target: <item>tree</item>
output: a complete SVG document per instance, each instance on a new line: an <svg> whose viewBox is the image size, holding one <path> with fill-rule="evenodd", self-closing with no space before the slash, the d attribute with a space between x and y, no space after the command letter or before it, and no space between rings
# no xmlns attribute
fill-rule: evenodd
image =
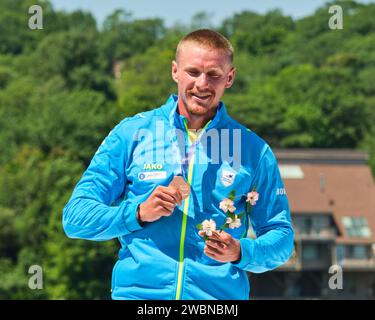
<svg viewBox="0 0 375 320"><path fill-rule="evenodd" d="M82 11L68 13L55 10L49 1L17 0L3 0L0 4L0 145L0 299L106 299L110 297L111 272L119 245L116 240L98 243L67 238L62 228L62 211L79 179L102 141L114 126L125 117L160 106L170 94L177 91L170 73L177 43L188 31L211 24L206 13L198 13L188 25L178 24L167 28L161 19L136 19L127 11L117 10L107 18L102 28L98 28L92 15ZM375 35L375 4L360 4L353 1L328 2L311 15L300 19L293 19L276 10L263 14L244 11L227 18L217 29L229 37L235 48L236 79L233 87L225 93L224 100L231 115L263 138L274 147L313 148L351 148L369 151L370 163L375 176ZM33 31L27 28L28 9L33 3L43 6L44 30ZM334 4L342 5L344 14L344 30L330 30L328 26L328 7ZM29 269L31 265L41 265L45 290L28 289Z"/></svg>
<svg viewBox="0 0 375 320"><path fill-rule="evenodd" d="M121 78L118 82L118 94L120 106L126 116L134 115L139 112L152 109L163 104L170 93L175 91L176 86L171 77L171 63L174 58L175 50L160 50L156 47L152 47L145 53L128 60L124 65Z"/></svg>
<svg viewBox="0 0 375 320"><path fill-rule="evenodd" d="M294 22L290 17L286 17L278 10L268 12L265 16L256 14L252 12L244 12L237 14L233 17L224 21L223 26L220 30L226 35L230 37L235 47L242 51L246 51L254 55L274 53L283 42L287 35L287 33L294 29Z"/></svg>
<svg viewBox="0 0 375 320"><path fill-rule="evenodd" d="M145 52L149 47L154 45L157 41L161 39L165 31L165 28L161 19L153 19L133 20L130 12L121 10L117 10L107 18L103 24L104 30L101 36L101 39L103 50L108 61L113 65L113 62L121 60L127 59L137 54Z"/></svg>
<svg viewBox="0 0 375 320"><path fill-rule="evenodd" d="M114 99L114 93L111 87L111 82L109 76L106 72L109 67L109 63L104 57L100 48L97 32L83 32L80 30L72 30L74 31L61 32L45 37L41 43L39 44L34 57L34 63L41 66L34 71L35 76L39 78L48 79L55 76L61 76L64 80L69 88L86 89L91 89L102 92L109 98Z"/></svg>

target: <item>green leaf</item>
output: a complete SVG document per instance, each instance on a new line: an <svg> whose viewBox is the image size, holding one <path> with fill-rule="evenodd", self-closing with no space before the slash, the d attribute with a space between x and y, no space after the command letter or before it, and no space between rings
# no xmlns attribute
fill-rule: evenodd
<svg viewBox="0 0 375 320"><path fill-rule="evenodd" d="M248 201L246 204L247 212L250 212L251 208L251 205Z"/></svg>
<svg viewBox="0 0 375 320"><path fill-rule="evenodd" d="M200 231L202 228L202 224L197 224L196 226Z"/></svg>
<svg viewBox="0 0 375 320"><path fill-rule="evenodd" d="M230 193L228 197L229 199L233 201L235 197L235 190L233 189Z"/></svg>
<svg viewBox="0 0 375 320"><path fill-rule="evenodd" d="M228 228L229 224L225 223L225 225L224 223L220 229L221 231L225 229L226 228Z"/></svg>

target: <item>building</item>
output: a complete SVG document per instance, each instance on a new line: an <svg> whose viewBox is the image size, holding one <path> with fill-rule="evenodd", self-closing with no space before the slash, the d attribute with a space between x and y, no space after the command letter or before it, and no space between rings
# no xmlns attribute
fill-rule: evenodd
<svg viewBox="0 0 375 320"><path fill-rule="evenodd" d="M266 299L375 299L375 186L371 171L367 164L368 156L365 152L348 150L316 149L284 149L275 151L288 197L295 231L295 251L293 257L283 266L275 270L262 274L249 274L251 281L251 299Z"/></svg>

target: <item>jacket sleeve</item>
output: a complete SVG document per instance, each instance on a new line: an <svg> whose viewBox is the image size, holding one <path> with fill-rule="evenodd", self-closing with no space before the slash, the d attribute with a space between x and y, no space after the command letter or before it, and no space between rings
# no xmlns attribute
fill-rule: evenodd
<svg viewBox="0 0 375 320"><path fill-rule="evenodd" d="M134 231L142 228L139 224L136 218L136 211L139 203L131 200L122 201L119 206L112 206L113 202L117 203L124 190L127 181L125 173L126 162L128 161L125 139L115 128L107 137L97 151L87 169L76 186L70 199L63 210L63 227L67 236L71 238L77 238L100 241L107 240L128 234Z"/></svg>
<svg viewBox="0 0 375 320"><path fill-rule="evenodd" d="M255 174L253 185L258 193L259 198L256 204L250 209L250 219L257 239L247 238L240 239L241 249L241 260L235 263L232 263L239 268L254 273L259 273L274 269L287 262L293 253L294 243L294 232L292 226L288 201L278 167L276 159L270 147L266 144Z"/></svg>

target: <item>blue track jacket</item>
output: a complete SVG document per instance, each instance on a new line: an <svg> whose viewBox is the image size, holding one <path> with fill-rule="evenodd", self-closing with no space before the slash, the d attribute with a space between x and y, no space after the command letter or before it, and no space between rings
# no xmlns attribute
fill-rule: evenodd
<svg viewBox="0 0 375 320"><path fill-rule="evenodd" d="M227 114L225 105L221 102L214 117L201 132L197 140L189 140L186 119L177 112L177 96L172 95L163 106L122 120L109 134L98 149L89 166L76 186L70 199L63 210L63 228L68 237L100 241L118 238L121 248L112 275L112 299L249 299L250 287L246 271L259 273L274 269L286 262L292 254L294 234L292 227L288 202L275 157L268 144L253 132L240 124ZM241 242L241 258L238 262L221 263L204 255L204 240L198 234L197 224L207 219L213 219L219 227L225 223L226 215L219 207L220 202L235 190L234 204L237 214L245 210L246 196L254 187L259 194L259 200L249 213L242 216L242 225L238 228L224 230ZM174 175L183 175L192 188L190 194L171 215L150 223L139 224L136 218L136 211L139 204L145 201L158 185L168 186ZM246 237L250 222L257 239ZM235 156L241 156L235 165Z"/></svg>

